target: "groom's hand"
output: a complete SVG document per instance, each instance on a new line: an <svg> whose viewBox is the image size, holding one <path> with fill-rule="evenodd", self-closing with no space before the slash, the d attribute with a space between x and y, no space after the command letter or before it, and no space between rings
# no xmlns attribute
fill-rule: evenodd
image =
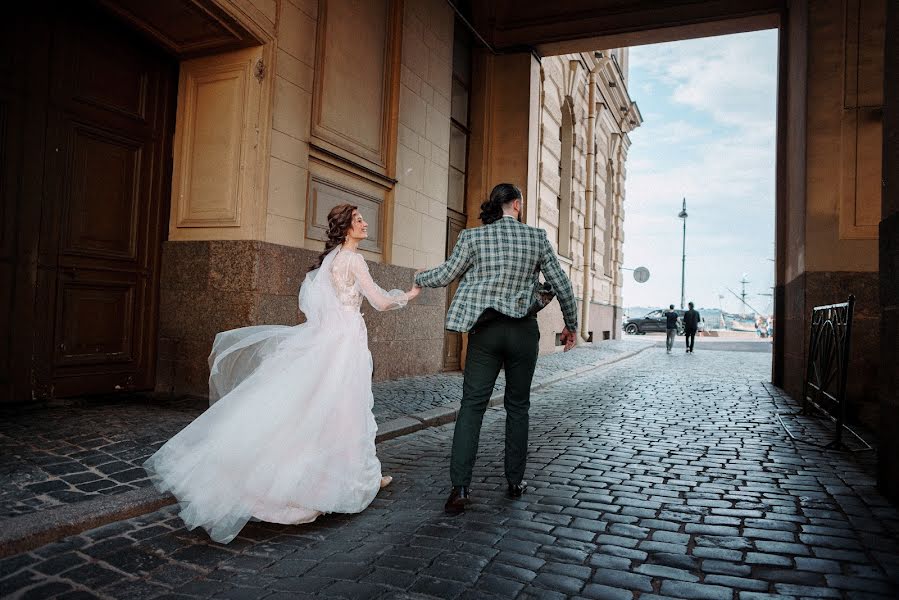
<svg viewBox="0 0 899 600"><path fill-rule="evenodd" d="M567 329L567 327L563 327L563 329L560 335L560 339L564 345L564 352L571 350L575 345L577 340L576 333Z"/></svg>

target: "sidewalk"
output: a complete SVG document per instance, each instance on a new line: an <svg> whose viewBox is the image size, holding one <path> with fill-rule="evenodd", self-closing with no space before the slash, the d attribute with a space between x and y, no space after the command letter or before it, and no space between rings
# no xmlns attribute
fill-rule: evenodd
<svg viewBox="0 0 899 600"><path fill-rule="evenodd" d="M206 408L205 400L190 398L161 398L146 393L74 403L65 406L0 413L0 482L0 556L5 556L111 521L142 514L170 503L172 499L155 492L140 465L156 450ZM454 420L461 394L461 373L448 373L377 383L373 385L375 418L379 426L378 442ZM586 345L569 352L540 357L533 382L536 388L583 371L622 360L654 345L651 341L629 339ZM500 404L504 385L501 374L491 405Z"/></svg>

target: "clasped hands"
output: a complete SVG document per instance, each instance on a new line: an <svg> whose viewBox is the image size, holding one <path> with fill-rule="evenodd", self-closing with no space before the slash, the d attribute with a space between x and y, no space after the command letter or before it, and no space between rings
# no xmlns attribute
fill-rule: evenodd
<svg viewBox="0 0 899 600"><path fill-rule="evenodd" d="M422 289L421 287L414 283L413 284L412 288L406 293L408 300L410 301L416 298L420 293ZM420 273L424 272L425 269L420 269L415 272L414 277L416 276ZM415 279L413 277L413 283Z"/></svg>

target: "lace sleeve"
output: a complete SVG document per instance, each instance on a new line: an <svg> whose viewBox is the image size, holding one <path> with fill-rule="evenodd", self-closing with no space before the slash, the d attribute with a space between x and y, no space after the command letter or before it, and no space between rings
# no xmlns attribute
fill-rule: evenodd
<svg viewBox="0 0 899 600"><path fill-rule="evenodd" d="M351 267L358 288L373 307L379 311L393 310L404 307L408 302L408 298L405 292L395 289L388 292L381 288L373 281L364 258L356 253L351 259Z"/></svg>

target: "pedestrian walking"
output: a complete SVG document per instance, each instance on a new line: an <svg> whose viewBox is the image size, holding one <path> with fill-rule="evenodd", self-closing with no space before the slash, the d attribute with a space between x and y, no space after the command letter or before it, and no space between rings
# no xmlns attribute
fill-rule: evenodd
<svg viewBox="0 0 899 600"><path fill-rule="evenodd" d="M666 352L670 354L672 351L677 332L677 323L679 316L674 309L674 305L671 304L668 311L664 313L666 320Z"/></svg>
<svg viewBox="0 0 899 600"><path fill-rule="evenodd" d="M500 370L505 369L506 382L504 405L506 411L505 470L509 497L518 498L526 491L525 473L529 422L529 395L538 354L539 332L535 311L530 310L544 290L537 278L541 271L559 299L565 324L560 336L567 352L576 343L577 311L570 281L564 273L544 230L521 223L522 197L520 190L512 184L498 184L481 207L482 226L462 231L450 257L440 266L417 274L415 284L424 287L443 287L460 278L460 283L446 316L446 329L468 333L468 350L464 369L463 394L454 432L450 470L452 489L444 507L447 513L462 513L470 500L470 487L483 417Z"/></svg>
<svg viewBox="0 0 899 600"><path fill-rule="evenodd" d="M693 301L688 303L688 308L683 317L685 336L686 352L692 354L693 352L695 337L701 317L698 311L695 310Z"/></svg>

